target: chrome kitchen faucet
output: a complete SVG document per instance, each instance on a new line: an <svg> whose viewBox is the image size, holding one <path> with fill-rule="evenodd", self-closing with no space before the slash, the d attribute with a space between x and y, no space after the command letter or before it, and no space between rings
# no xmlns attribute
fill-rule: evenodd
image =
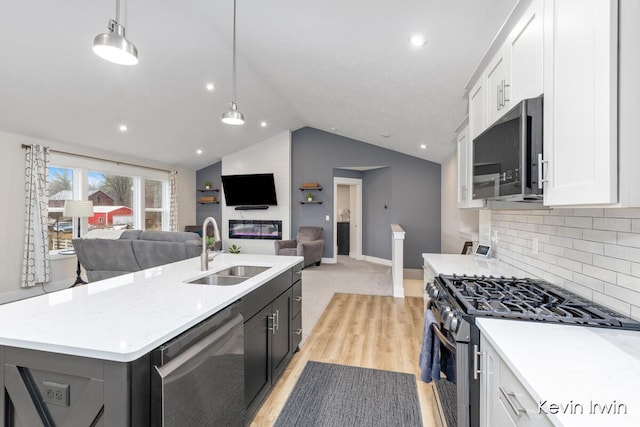
<svg viewBox="0 0 640 427"><path fill-rule="evenodd" d="M208 217L203 221L202 232L202 242L201 265L201 271L208 271L208 262L207 239L207 227L209 222L211 222L213 226L214 230L214 241L221 241L219 229L216 220L212 217ZM218 251L214 251L214 257L220 252Z"/></svg>

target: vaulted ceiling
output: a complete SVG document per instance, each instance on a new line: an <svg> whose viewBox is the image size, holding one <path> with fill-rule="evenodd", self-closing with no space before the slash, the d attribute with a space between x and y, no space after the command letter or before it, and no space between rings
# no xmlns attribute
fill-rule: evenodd
<svg viewBox="0 0 640 427"><path fill-rule="evenodd" d="M346 0L237 0L237 102L247 121L242 127L224 125L219 121L231 98L233 0L204 1L123 0L121 20L139 52L140 64L130 67L113 64L98 58L92 51L93 37L106 31L107 20L115 17L115 0L68 0L64 1L34 0L7 3L3 8L3 21L0 27L0 130L132 155L184 168L199 169L233 152L287 130L310 126L440 163L455 150L454 128L465 117L466 105L463 88L516 0ZM428 44L420 48L411 47L407 39L416 32L425 35ZM216 86L212 92L204 87L211 81ZM127 124L128 132L120 132L119 124Z"/></svg>

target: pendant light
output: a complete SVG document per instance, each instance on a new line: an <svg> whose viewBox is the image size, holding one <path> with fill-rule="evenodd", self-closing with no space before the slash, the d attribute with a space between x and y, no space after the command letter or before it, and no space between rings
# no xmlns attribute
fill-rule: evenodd
<svg viewBox="0 0 640 427"><path fill-rule="evenodd" d="M109 32L100 34L94 38L93 51L100 57L111 62L122 65L136 65L138 62L138 53L135 45L125 38L125 27L120 24L120 0L116 0L116 15L115 20L111 19L108 23L108 27Z"/></svg>
<svg viewBox="0 0 640 427"><path fill-rule="evenodd" d="M237 104L235 103L236 95L236 0L234 0L233 13L233 32L232 53L233 57L232 82L232 96L228 111L222 114L222 122L231 125L240 125L244 124L244 117L242 113L237 110Z"/></svg>

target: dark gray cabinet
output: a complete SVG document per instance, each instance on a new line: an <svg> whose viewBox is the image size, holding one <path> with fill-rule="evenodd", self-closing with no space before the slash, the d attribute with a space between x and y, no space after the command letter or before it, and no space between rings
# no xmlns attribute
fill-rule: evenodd
<svg viewBox="0 0 640 427"><path fill-rule="evenodd" d="M301 327L301 277L302 263L296 266L247 295L243 299L245 321L245 388L246 420L248 424L290 361L292 356L300 341ZM298 322L298 326L294 330L294 322Z"/></svg>
<svg viewBox="0 0 640 427"><path fill-rule="evenodd" d="M0 347L0 372L4 385L0 399L0 425L9 427L28 426L150 426L149 412L150 398L150 360L148 354L133 362L117 362L11 347Z"/></svg>

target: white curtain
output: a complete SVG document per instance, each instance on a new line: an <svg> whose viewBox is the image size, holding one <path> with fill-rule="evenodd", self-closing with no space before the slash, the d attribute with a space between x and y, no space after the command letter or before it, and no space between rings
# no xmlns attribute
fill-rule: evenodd
<svg viewBox="0 0 640 427"><path fill-rule="evenodd" d="M50 268L48 238L48 191L47 187L48 177L48 166L49 148L38 145L32 145L26 150L25 165L25 228L24 251L21 281L21 287L30 287L50 281Z"/></svg>
<svg viewBox="0 0 640 427"><path fill-rule="evenodd" d="M169 172L170 199L169 204L169 231L178 231L178 204L177 200L178 198L177 175L177 171L173 170Z"/></svg>

